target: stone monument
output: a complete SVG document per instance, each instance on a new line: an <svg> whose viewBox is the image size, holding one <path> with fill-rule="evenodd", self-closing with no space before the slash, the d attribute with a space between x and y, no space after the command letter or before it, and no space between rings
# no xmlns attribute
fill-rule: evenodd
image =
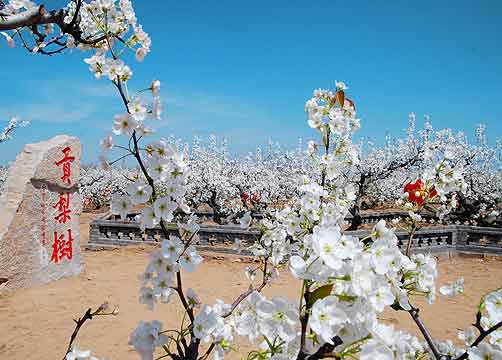
<svg viewBox="0 0 502 360"><path fill-rule="evenodd" d="M79 275L85 266L80 251L80 224L79 219L82 207L78 187L78 181L80 173L81 144L77 138L64 135L59 135L49 140L34 144L27 144L11 166L0 200L0 292L13 290L52 281L63 277Z"/></svg>

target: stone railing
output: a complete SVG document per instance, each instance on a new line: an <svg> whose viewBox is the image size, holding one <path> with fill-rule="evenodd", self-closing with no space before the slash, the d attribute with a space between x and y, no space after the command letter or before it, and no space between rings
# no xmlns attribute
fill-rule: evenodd
<svg viewBox="0 0 502 360"><path fill-rule="evenodd" d="M139 224L133 220L135 214L130 215L127 221L123 221L110 214L107 214L91 222L90 227L90 235L87 247L91 249L116 247L134 244L158 244L164 238L160 227L143 231L139 228ZM243 246L249 245L256 241L260 235L259 231L244 229L237 225L212 226L208 225L201 225L198 235L199 235L198 247L202 249L209 249L220 252L231 253L232 251L231 247L236 238L241 239ZM179 235L176 225L168 224L168 230L171 235ZM248 254L244 250L243 254Z"/></svg>
<svg viewBox="0 0 502 360"><path fill-rule="evenodd" d="M397 219L403 219L408 217L408 212L402 211L387 211L383 212L362 213L361 218L362 224L371 224L376 223L381 220L385 220L387 222ZM425 221L436 220L436 217L432 214L422 214L422 219ZM352 217L350 215L345 219L350 221Z"/></svg>
<svg viewBox="0 0 502 360"><path fill-rule="evenodd" d="M460 225L449 225L421 228L416 232L413 243L413 252L420 252L443 253L450 254L458 252L467 253L475 253L502 254L502 229ZM87 247L93 249L116 247L134 244L158 244L163 238L161 228L148 229L144 232L139 228L139 224L133 220L133 213L127 221L123 221L110 214L106 214L90 223L90 237ZM200 225L198 248L205 250L227 253L233 253L232 246L236 238L240 239L244 246L252 244L259 236L259 231L243 229L238 226L232 225L216 226ZM403 250L407 244L408 234L404 231L396 231L400 246ZM360 230L346 233L362 238L370 234L369 230ZM167 227L170 234L177 235L177 227L171 224ZM244 250L242 254L249 254Z"/></svg>
<svg viewBox="0 0 502 360"><path fill-rule="evenodd" d="M389 222L395 219L401 219L407 217L408 213L404 211L384 211L380 212L362 213L361 218L362 224L370 224L378 222L380 220L384 220ZM212 221L213 217L213 211L196 211L195 214L201 222L205 222ZM422 217L425 221L436 220L436 217L432 214L423 214ZM263 219L263 214L259 213L252 213L253 219L259 220ZM352 217L350 215L345 219L350 221Z"/></svg>
<svg viewBox="0 0 502 360"><path fill-rule="evenodd" d="M415 234L412 247L414 252L449 253L477 253L498 254L502 255L502 229L462 225L448 225L444 226L438 226L421 228ZM400 248L405 249L408 242L408 233L402 230L394 232L398 238ZM363 238L371 233L367 230L359 230L347 233Z"/></svg>

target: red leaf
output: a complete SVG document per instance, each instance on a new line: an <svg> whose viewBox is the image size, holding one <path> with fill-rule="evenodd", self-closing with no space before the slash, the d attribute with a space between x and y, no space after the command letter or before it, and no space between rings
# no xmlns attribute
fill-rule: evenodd
<svg viewBox="0 0 502 360"><path fill-rule="evenodd" d="M343 108L345 99L344 91L342 90L340 90L336 92L336 100L337 100L340 107Z"/></svg>

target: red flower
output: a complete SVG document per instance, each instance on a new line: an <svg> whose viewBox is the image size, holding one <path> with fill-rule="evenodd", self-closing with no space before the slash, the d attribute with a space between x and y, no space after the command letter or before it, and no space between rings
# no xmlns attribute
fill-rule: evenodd
<svg viewBox="0 0 502 360"><path fill-rule="evenodd" d="M243 193L242 196L241 195L243 201L245 202L249 200L249 194L247 193Z"/></svg>
<svg viewBox="0 0 502 360"><path fill-rule="evenodd" d="M432 199L437 196L437 192L433 187L427 191L425 180L419 179L414 183L408 183L404 188L404 192L408 194L408 200L413 203L421 205L425 202L426 198Z"/></svg>
<svg viewBox="0 0 502 360"><path fill-rule="evenodd" d="M258 202L260 198L259 194L255 193L254 195L253 193L252 199L254 202Z"/></svg>

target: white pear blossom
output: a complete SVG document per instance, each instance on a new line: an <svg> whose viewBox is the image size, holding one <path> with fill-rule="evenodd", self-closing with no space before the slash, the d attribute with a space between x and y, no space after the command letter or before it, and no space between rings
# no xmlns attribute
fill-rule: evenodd
<svg viewBox="0 0 502 360"><path fill-rule="evenodd" d="M324 262L327 266L335 270L339 270L343 264L343 258L337 250L341 236L340 232L338 227L323 228L317 227L316 229L315 227L312 241L313 245L313 250Z"/></svg>
<svg viewBox="0 0 502 360"><path fill-rule="evenodd" d="M196 269L194 268L203 261L203 259L196 251L195 247L193 246L189 246L180 257L179 262L181 266L185 271L192 272Z"/></svg>
<svg viewBox="0 0 502 360"><path fill-rule="evenodd" d="M113 132L117 135L118 135L122 134L127 136L130 137L137 126L138 125L135 119L129 114L122 114L120 115L116 115L114 121Z"/></svg>
<svg viewBox="0 0 502 360"><path fill-rule="evenodd" d="M148 202L152 194L152 187L148 184L147 184L142 180L138 180L127 187L127 192L131 201L134 205L142 204Z"/></svg>
<svg viewBox="0 0 502 360"><path fill-rule="evenodd" d="M142 360L153 360L153 354L156 347L159 347L166 343L167 339L165 335L160 334L162 330L162 325L159 321L155 321L149 322L140 321L136 329L130 334L129 344L132 345L139 354Z"/></svg>
<svg viewBox="0 0 502 360"><path fill-rule="evenodd" d="M153 310L155 304L157 300L157 298L155 295L153 288L144 286L143 285L140 289L139 303L143 304L147 305L148 309Z"/></svg>
<svg viewBox="0 0 502 360"><path fill-rule="evenodd" d="M81 350L75 347L67 354L66 355L65 359L68 360L80 360L89 359L89 358L91 355L91 351L89 350Z"/></svg>
<svg viewBox="0 0 502 360"><path fill-rule="evenodd" d="M440 287L440 292L441 294L449 297L453 297L464 292L464 278L460 277L462 278L457 279L454 283Z"/></svg>
<svg viewBox="0 0 502 360"><path fill-rule="evenodd" d="M120 216L122 220L126 220L127 219L127 215L131 210L132 205L130 200L128 196L117 194L112 195L111 210L112 214L116 215L120 215Z"/></svg>
<svg viewBox="0 0 502 360"><path fill-rule="evenodd" d="M145 119L147 113L147 109L139 97L136 97L130 102L129 107L131 116L137 121L141 121Z"/></svg>
<svg viewBox="0 0 502 360"><path fill-rule="evenodd" d="M176 209L177 208L177 204L175 202L171 201L169 197L162 197L157 199L154 203L154 205L155 213L158 218L168 222L172 220L174 217L173 213Z"/></svg>
<svg viewBox="0 0 502 360"><path fill-rule="evenodd" d="M298 314L297 309L294 305L289 303L285 298L279 297L275 297L270 300L262 299L256 303L256 310L258 317L259 326L264 335L270 338L277 336L287 341L295 338L296 334L295 326L297 325L298 319Z"/></svg>
<svg viewBox="0 0 502 360"><path fill-rule="evenodd" d="M484 342L475 347L469 349L468 352L469 356L469 360L502 360L502 351L497 349L489 344Z"/></svg>
<svg viewBox="0 0 502 360"><path fill-rule="evenodd" d="M158 276L153 280L153 291L156 297L158 297L162 303L168 303L170 298L174 291L171 287L171 279L170 272L160 272Z"/></svg>
<svg viewBox="0 0 502 360"><path fill-rule="evenodd" d="M184 249L184 245L183 243L178 237L174 236L170 236L168 240L163 240L162 245L162 253L165 258L170 260L170 261L174 262L178 261L178 260Z"/></svg>
<svg viewBox="0 0 502 360"><path fill-rule="evenodd" d="M143 209L141 213L140 220L141 227L143 230L146 229L151 229L156 227L159 223L159 219L156 215L152 207L148 206Z"/></svg>
<svg viewBox="0 0 502 360"><path fill-rule="evenodd" d="M203 305L201 310L196 317L194 321L193 327L194 335L198 338L207 343L211 341L212 336L217 330L223 326L223 320L221 317L214 309L207 305Z"/></svg>
<svg viewBox="0 0 502 360"><path fill-rule="evenodd" d="M344 325L349 319L343 309L343 307L335 296L328 296L326 298L316 301L312 309L312 314L309 320L309 324L312 330L324 341L333 345L333 339L339 332Z"/></svg>
<svg viewBox="0 0 502 360"><path fill-rule="evenodd" d="M489 316L494 322L498 322L502 321L502 289L489 293L484 300L484 305Z"/></svg>

